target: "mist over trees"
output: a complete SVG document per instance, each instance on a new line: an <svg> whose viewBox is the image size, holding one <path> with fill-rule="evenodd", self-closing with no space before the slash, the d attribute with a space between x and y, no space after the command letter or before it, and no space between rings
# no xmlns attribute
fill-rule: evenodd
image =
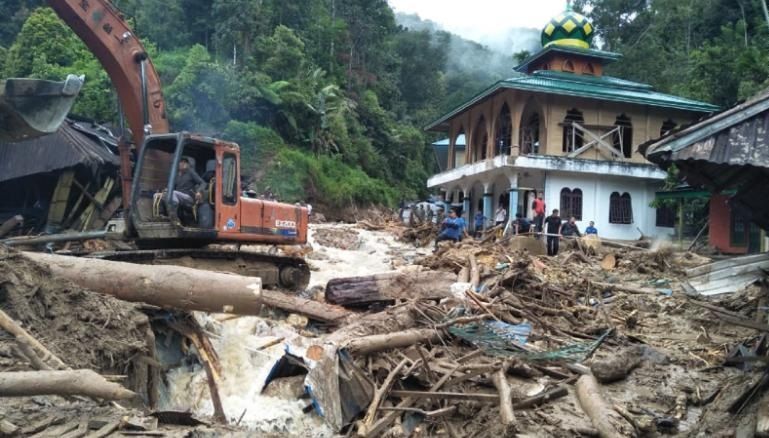
<svg viewBox="0 0 769 438"><path fill-rule="evenodd" d="M399 199L426 196L425 180L437 169L429 143L437 138L421 127L493 83L512 75L518 50L537 51L536 32L515 29L508 52L495 51L452 34L414 16L396 16L384 0L115 0L148 50L162 80L173 130L187 129L238 142L242 146L243 170L257 191L269 186L285 201L305 200L334 207L372 203L393 204ZM621 0L577 0L575 5L593 19L604 48L625 53L625 58L611 67L609 74L650 83L663 90L727 106L747 97L766 85L769 74L769 32L757 0L652 0L632 2ZM86 74L86 83L73 112L104 122L117 122L117 102L108 77L87 49L41 0L0 0L5 15L0 19L0 69L3 77L32 77L61 79L68 73Z"/></svg>

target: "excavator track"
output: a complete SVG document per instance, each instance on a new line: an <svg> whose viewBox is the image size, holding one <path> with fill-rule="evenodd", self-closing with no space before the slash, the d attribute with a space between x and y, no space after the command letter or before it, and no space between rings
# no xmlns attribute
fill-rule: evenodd
<svg viewBox="0 0 769 438"><path fill-rule="evenodd" d="M201 249L155 249L149 250L108 251L89 253L86 257L106 260L155 265L174 265L207 270L232 273L241 275L261 278L263 287L270 288L283 288L299 293L304 291L309 283L310 277L310 270L308 264L301 258L274 255L256 252Z"/></svg>

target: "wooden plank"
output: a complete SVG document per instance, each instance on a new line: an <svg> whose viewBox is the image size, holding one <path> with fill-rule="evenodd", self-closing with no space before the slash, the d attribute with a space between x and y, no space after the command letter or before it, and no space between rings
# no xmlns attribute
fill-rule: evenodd
<svg viewBox="0 0 769 438"><path fill-rule="evenodd" d="M120 420L116 420L106 424L96 431L86 436L86 438L103 438L113 433L120 426L121 422Z"/></svg>
<svg viewBox="0 0 769 438"><path fill-rule="evenodd" d="M49 427L49 426L63 423L65 419L63 416L54 415L50 415L28 426L23 428L21 432L24 435L29 435L37 433Z"/></svg>
<svg viewBox="0 0 769 438"><path fill-rule="evenodd" d="M93 222L91 226L92 229L103 229L114 214L122 205L122 197L118 195L113 197L102 209L97 217Z"/></svg>
<svg viewBox="0 0 769 438"><path fill-rule="evenodd" d="M75 185L81 189L80 195L70 211L67 218L62 222L62 228L67 229L72 225L76 218L75 216L83 200L91 185L91 181L88 181L85 187L78 184ZM74 181L76 184L77 182L75 179Z"/></svg>
<svg viewBox="0 0 769 438"><path fill-rule="evenodd" d="M72 431L78 427L78 421L72 421L52 428L46 429L38 433L31 436L30 438L60 438L68 432Z"/></svg>
<svg viewBox="0 0 769 438"><path fill-rule="evenodd" d="M755 436L764 438L769 437L769 393L765 393L762 397L758 405L756 428L755 432Z"/></svg>
<svg viewBox="0 0 769 438"><path fill-rule="evenodd" d="M78 425L76 429L69 432L60 437L62 438L81 438L85 436L88 432L89 419L88 419L87 415L81 415Z"/></svg>
<svg viewBox="0 0 769 438"><path fill-rule="evenodd" d="M467 393L445 392L418 391L398 390L392 390L389 395L391 396L403 398L426 398L438 400L451 400L474 401L497 404L499 403L499 394L483 393Z"/></svg>
<svg viewBox="0 0 769 438"><path fill-rule="evenodd" d="M74 179L74 170L65 170L60 175L51 200L51 204L49 208L47 223L50 225L60 226L62 224L66 211L72 184Z"/></svg>
<svg viewBox="0 0 769 438"><path fill-rule="evenodd" d="M92 202L86 209L81 216L78 228L82 231L90 230L91 222L93 221L95 212L97 205ZM111 178L108 178L103 187L98 191L94 197L98 203L103 204L111 191L115 181Z"/></svg>

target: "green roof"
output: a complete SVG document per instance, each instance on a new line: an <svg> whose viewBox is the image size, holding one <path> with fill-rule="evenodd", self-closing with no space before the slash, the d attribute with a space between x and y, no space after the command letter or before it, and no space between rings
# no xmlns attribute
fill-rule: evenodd
<svg viewBox="0 0 769 438"><path fill-rule="evenodd" d="M431 130L439 127L450 119L466 110L477 103L500 90L511 89L559 95L580 97L601 100L682 110L705 113L710 113L720 110L717 106L703 102L657 92L649 85L634 82L608 76L593 76L559 72L549 71L537 71L530 75L522 74L496 83L428 125L425 129Z"/></svg>
<svg viewBox="0 0 769 438"><path fill-rule="evenodd" d="M525 59L522 63L513 69L520 72L528 72L531 64L551 53L563 53L571 55L577 55L600 60L603 65L616 61L622 57L622 55L618 53L591 49L585 49L574 47L552 45L546 47Z"/></svg>

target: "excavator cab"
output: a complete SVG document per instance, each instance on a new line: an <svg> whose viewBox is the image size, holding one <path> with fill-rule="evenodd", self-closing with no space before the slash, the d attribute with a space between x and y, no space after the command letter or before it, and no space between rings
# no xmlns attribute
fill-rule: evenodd
<svg viewBox="0 0 769 438"><path fill-rule="evenodd" d="M132 185L130 216L130 228L139 240L146 242L161 241L178 245L182 241L186 242L186 246L200 246L217 239L216 225L214 220L216 207L215 201L217 174L222 172L222 167L217 165L217 151L227 149L235 156L236 165L239 158L239 151L237 145L218 141L213 138L183 132L179 133L148 136L136 160ZM188 161L189 170L194 172L207 183L202 196L191 203L175 204L172 199L181 160Z"/></svg>
<svg viewBox="0 0 769 438"><path fill-rule="evenodd" d="M240 151L238 145L209 137L182 132L148 136L136 160L132 185L129 227L140 241L150 245L200 246L217 241L287 244L305 244L308 217L307 208L275 202L242 197L240 183ZM206 185L203 195L191 205L178 205L172 201L179 165L182 160L188 161L190 168L202 178Z"/></svg>

